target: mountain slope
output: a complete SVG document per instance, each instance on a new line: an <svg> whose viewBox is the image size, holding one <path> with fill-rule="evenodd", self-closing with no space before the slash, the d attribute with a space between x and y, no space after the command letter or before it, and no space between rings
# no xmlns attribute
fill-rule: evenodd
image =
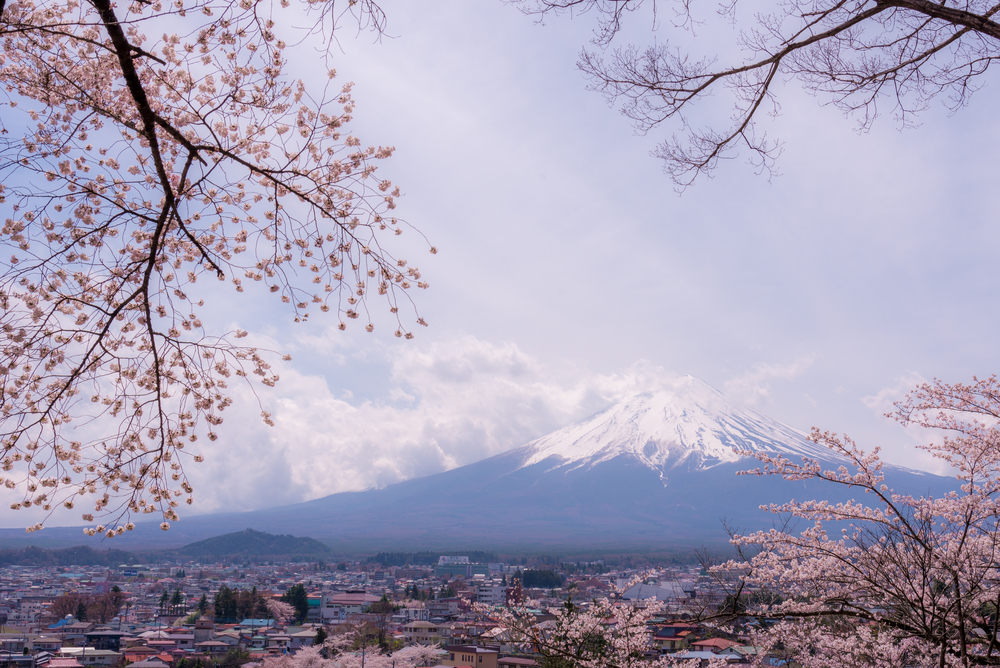
<svg viewBox="0 0 1000 668"><path fill-rule="evenodd" d="M584 466L592 466L619 456L628 456L652 468L675 467L690 459L697 462L696 469L706 469L719 464L738 462L741 458L735 450L781 453L791 457L807 456L823 460L833 459L829 451L809 441L803 433L728 399L721 393L698 379L689 376L682 379L673 390L638 394L583 422L563 428L524 446L520 450L533 451L524 464L529 465L552 457Z"/></svg>
<svg viewBox="0 0 1000 668"><path fill-rule="evenodd" d="M665 549L724 543L727 537L721 517L744 530L769 527L774 518L760 510L759 505L811 498L845 501L852 491L813 482L788 482L779 478L735 475L756 461L738 456L733 449L781 453L797 462L804 455L835 466L842 463L828 451L807 440L801 432L732 401L700 381L688 377L673 390L635 396L587 420L559 430L514 450L461 468L368 491L336 494L304 503L252 512L185 518L165 533L141 524L121 545L165 546L171 539L175 545L250 526L268 532L311 536L330 544L335 551L375 551L383 549L432 549L464 546L479 549ZM955 480L888 466L887 482L899 492L939 495L955 486ZM55 539L58 529L42 532Z"/></svg>

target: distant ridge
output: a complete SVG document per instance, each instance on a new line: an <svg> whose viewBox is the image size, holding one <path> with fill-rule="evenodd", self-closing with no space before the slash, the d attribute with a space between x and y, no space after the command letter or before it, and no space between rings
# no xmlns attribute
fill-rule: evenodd
<svg viewBox="0 0 1000 668"><path fill-rule="evenodd" d="M115 549L96 550L88 546L79 545L62 549L48 549L32 546L23 548L5 549L0 550L0 566L16 565L38 567L89 566L115 566L135 559L135 554Z"/></svg>
<svg viewBox="0 0 1000 668"><path fill-rule="evenodd" d="M777 453L797 462L806 456L832 469L846 462L836 454L808 440L806 434L728 398L698 379L686 376L665 389L633 395L602 412L502 454L458 468L373 490L341 493L293 505L252 511L185 518L163 533L156 523L137 524L135 531L114 540L129 549L190 549L188 559L268 552L291 556L290 547L239 547L219 536L220 543L200 540L215 533L245 527L311 536L331 546L335 554L432 551L460 545L486 551L593 550L679 552L699 547L728 548L728 535L720 519L744 531L770 528L776 519L759 507L800 499L824 499L836 503L852 499L860 490L813 481L787 481L775 476L737 476L738 471L756 467L758 461L740 456L736 451ZM956 479L885 465L886 483L898 493L937 497L958 487ZM31 539L79 541L79 529L50 528ZM0 542L12 543L25 532L0 530Z"/></svg>
<svg viewBox="0 0 1000 668"><path fill-rule="evenodd" d="M247 528L243 531L226 534L188 544L176 551L177 555L192 558L209 558L217 560L229 557L328 557L331 552L329 547L313 538L288 535L276 535Z"/></svg>

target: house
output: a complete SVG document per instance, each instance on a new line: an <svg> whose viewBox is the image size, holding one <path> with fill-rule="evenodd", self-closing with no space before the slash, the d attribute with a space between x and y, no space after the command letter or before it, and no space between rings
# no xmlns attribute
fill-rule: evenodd
<svg viewBox="0 0 1000 668"><path fill-rule="evenodd" d="M83 622L73 622L54 630L63 638L63 644L79 646L85 644L85 640L86 634L95 628L95 624Z"/></svg>
<svg viewBox="0 0 1000 668"><path fill-rule="evenodd" d="M403 634L409 643L424 644L434 644L439 643L442 635L441 627L437 624L426 621L417 620L408 623L403 626Z"/></svg>
<svg viewBox="0 0 1000 668"><path fill-rule="evenodd" d="M211 641L215 635L214 624L210 619L201 619L196 620L193 635L193 644L196 645L207 641Z"/></svg>
<svg viewBox="0 0 1000 668"><path fill-rule="evenodd" d="M209 640L195 644L195 649L199 652L211 655L223 655L227 653L232 645L218 640Z"/></svg>
<svg viewBox="0 0 1000 668"><path fill-rule="evenodd" d="M275 625L275 620L269 619L259 619L249 618L241 621L235 628L241 630L248 630L252 632L256 629L261 629L268 628Z"/></svg>
<svg viewBox="0 0 1000 668"><path fill-rule="evenodd" d="M495 649L466 645L452 645L445 648L446 654L442 660L442 665L451 666L473 666L473 668L498 668L499 652Z"/></svg>
<svg viewBox="0 0 1000 668"><path fill-rule="evenodd" d="M46 668L85 668L74 658L68 658L52 657L44 664Z"/></svg>
<svg viewBox="0 0 1000 668"><path fill-rule="evenodd" d="M710 638L696 641L690 643L691 648L696 651L709 651L715 654L719 654L722 651L732 647L738 647L742 644L735 641L722 638Z"/></svg>
<svg viewBox="0 0 1000 668"><path fill-rule="evenodd" d="M146 646L136 646L134 647L127 647L122 653L125 661L129 664L139 662L157 655L157 651Z"/></svg>
<svg viewBox="0 0 1000 668"><path fill-rule="evenodd" d="M710 651L685 650L674 655L673 658L689 661L697 660L699 663L698 665L703 667L708 666L711 661L718 661L720 657L716 654Z"/></svg>
<svg viewBox="0 0 1000 668"><path fill-rule="evenodd" d="M428 610L423 606L418 607L405 607L400 609L397 613L393 615L393 621L398 621L401 623L406 623L412 621L428 621L429 619Z"/></svg>
<svg viewBox="0 0 1000 668"><path fill-rule="evenodd" d="M291 641L289 647L293 650L313 645L316 635L316 630L305 629L304 630L289 634Z"/></svg>
<svg viewBox="0 0 1000 668"><path fill-rule="evenodd" d="M696 594L695 585L691 582L664 581L657 585L647 584L635 584L622 592L622 600L638 600L653 599L664 602L679 602L695 598Z"/></svg>
<svg viewBox="0 0 1000 668"><path fill-rule="evenodd" d="M515 657L506 657L498 659L498 668L537 668L538 664L534 659Z"/></svg>
<svg viewBox="0 0 1000 668"><path fill-rule="evenodd" d="M46 635L32 637L29 643L30 651L34 653L41 652L47 652L56 653L62 648L62 639L54 636Z"/></svg>
<svg viewBox="0 0 1000 668"><path fill-rule="evenodd" d="M23 653L27 643L27 636L23 633L2 633L0 636L0 652L9 653Z"/></svg>
<svg viewBox="0 0 1000 668"><path fill-rule="evenodd" d="M757 655L757 648L747 645L739 645L724 649L717 654L717 656L727 658L727 660L743 663L748 663Z"/></svg>
<svg viewBox="0 0 1000 668"><path fill-rule="evenodd" d="M232 630L228 630L217 633L211 640L227 643L230 647L237 647L240 643L240 632Z"/></svg>
<svg viewBox="0 0 1000 668"><path fill-rule="evenodd" d="M85 633L85 638L86 644L100 650L110 650L116 652L120 651L121 638L128 634L120 631L102 630L92 630Z"/></svg>
<svg viewBox="0 0 1000 668"><path fill-rule="evenodd" d="M0 652L0 668L35 668L35 657L21 653Z"/></svg>
<svg viewBox="0 0 1000 668"><path fill-rule="evenodd" d="M457 597L449 597L435 600L427 601L425 605L430 618L438 617L443 618L450 618L458 615L461 600Z"/></svg>
<svg viewBox="0 0 1000 668"><path fill-rule="evenodd" d="M370 595L362 591L340 592L323 596L320 611L320 617L323 623L338 623L346 620L349 615L362 613L368 606L380 600L379 596Z"/></svg>
<svg viewBox="0 0 1000 668"><path fill-rule="evenodd" d="M153 657L130 664L128 668L168 668L170 664L159 658Z"/></svg>
<svg viewBox="0 0 1000 668"><path fill-rule="evenodd" d="M178 649L191 650L194 648L195 640L195 634L186 630L170 629L168 631L168 639L174 642Z"/></svg>
<svg viewBox="0 0 1000 668"><path fill-rule="evenodd" d="M158 653L163 652L169 652L177 648L176 643L172 640L165 640L151 640L147 641L147 646Z"/></svg>
<svg viewBox="0 0 1000 668"><path fill-rule="evenodd" d="M652 641L659 649L661 654L673 652L688 648L691 642L697 635L699 628L693 625L685 623L675 623L658 627L655 631L652 637Z"/></svg>
<svg viewBox="0 0 1000 668"><path fill-rule="evenodd" d="M506 602L506 587L489 583L485 583L476 585L476 601L481 604L490 605L504 605Z"/></svg>
<svg viewBox="0 0 1000 668"><path fill-rule="evenodd" d="M63 647L60 651L61 656L74 658L86 668L94 666L114 666L118 664L122 657L121 653L110 650L100 650L89 647Z"/></svg>

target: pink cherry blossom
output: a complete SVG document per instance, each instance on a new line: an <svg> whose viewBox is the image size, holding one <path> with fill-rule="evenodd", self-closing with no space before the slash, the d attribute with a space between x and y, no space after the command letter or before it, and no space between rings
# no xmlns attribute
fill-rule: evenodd
<svg viewBox="0 0 1000 668"><path fill-rule="evenodd" d="M0 80L7 91L0 148L0 258L0 484L24 492L16 508L51 508L93 498L93 513L111 516L112 527L132 514L154 513L172 522L180 502L191 503L193 492L184 466L199 460L198 438L216 439L234 380L272 386L278 381L267 351L236 343L247 332L210 332L203 322L202 283L209 278L266 299L272 292L294 321L304 321L316 312L332 312L341 329L352 319L369 320L367 277L381 281L377 299L395 320L400 335L412 336L398 306L412 304L390 241L408 225L394 214L401 191L378 171L394 148L364 143L348 131L355 111L351 83L337 84L333 73L309 83L288 76L288 44L308 49L350 15L379 31L385 18L372 0L286 3L267 0L183 0L113 3L109 0L10 0L0 4ZM285 29L269 17L298 9L316 30Z"/></svg>

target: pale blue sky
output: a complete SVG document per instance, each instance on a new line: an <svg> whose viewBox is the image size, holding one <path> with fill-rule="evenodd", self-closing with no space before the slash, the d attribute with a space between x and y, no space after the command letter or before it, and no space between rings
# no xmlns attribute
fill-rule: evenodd
<svg viewBox="0 0 1000 668"><path fill-rule="evenodd" d="M433 3L385 2L391 37L374 44L370 33L340 32L341 53L331 56L342 81L355 81L355 132L365 144L394 144L398 153L379 168L405 192L397 211L441 250L428 256L414 234L411 256L432 288L417 295L420 313L432 324L412 341L395 340L386 321L369 336L358 325L341 334L330 319L295 325L268 300L218 298L220 323L248 328L261 341L295 357L282 367L279 388L260 395L279 425L272 430L255 422L259 409L248 400L232 409L219 441L204 450L207 462L189 470L198 485L194 512L292 502L422 475L494 455L601 409L627 393L653 387L678 374L691 374L793 427L847 431L863 446L881 445L891 460L911 466L933 466L912 453L918 439L880 418L890 401L921 377L963 381L995 371L998 288L995 190L999 95L988 87L954 117L935 105L920 118L921 127L900 132L891 118L883 118L869 134L857 135L851 120L790 84L782 87L782 114L766 128L787 143L775 179L756 176L741 156L679 197L649 152L672 128L643 137L586 85L573 63L593 24L588 17L556 19L542 26L498 1L443 0ZM2 505L0 524L13 527L33 520ZM716 30L696 44L707 50L727 32ZM313 55L301 57L301 76L309 78ZM650 38L639 16L631 36ZM76 514L56 517L50 525L77 523Z"/></svg>

